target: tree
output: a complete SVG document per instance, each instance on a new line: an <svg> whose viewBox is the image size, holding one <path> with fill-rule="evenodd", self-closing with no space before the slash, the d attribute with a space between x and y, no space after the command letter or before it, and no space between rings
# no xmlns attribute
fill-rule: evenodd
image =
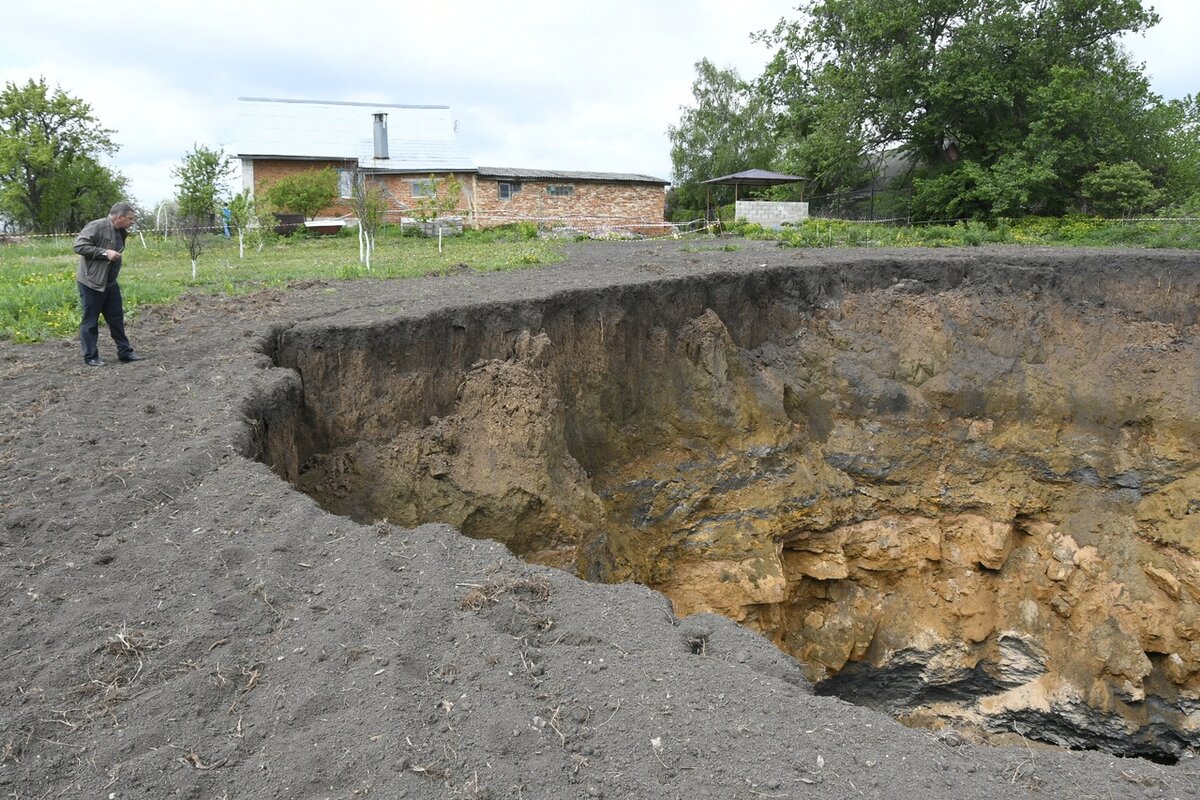
<svg viewBox="0 0 1200 800"><path fill-rule="evenodd" d="M267 189L266 195L270 203L279 209L302 215L309 219L314 218L318 212L333 205L337 201L339 194L339 177L336 171L329 167L318 170L309 170L281 178Z"/></svg>
<svg viewBox="0 0 1200 800"><path fill-rule="evenodd" d="M757 38L777 49L760 82L760 89L774 102L785 149L827 176L823 163L845 166L849 154L861 164L888 148L899 147L921 172L914 184L918 213L928 216L1061 213L1077 199L1081 180L1100 163L1133 160L1148 168L1159 157L1152 111L1160 102L1119 44L1119 36L1147 29L1159 19L1138 0L810 0L801 6L799 20L784 20Z"/></svg>
<svg viewBox="0 0 1200 800"><path fill-rule="evenodd" d="M695 214L706 208L707 194L701 181L753 168L765 168L772 165L777 153L771 129L772 120L769 103L732 69L718 69L706 58L696 63L696 78L692 86L694 107L683 107L679 124L668 127L675 188L672 193L672 205L686 215ZM717 200L727 202L732 199L732 190L727 187L713 187Z"/></svg>
<svg viewBox="0 0 1200 800"><path fill-rule="evenodd" d="M428 222L437 218L456 211L460 208L462 198L463 186L460 180L454 175L440 179L431 173L427 182L432 191L422 194L414 200L412 212L417 219L423 222Z"/></svg>
<svg viewBox="0 0 1200 800"><path fill-rule="evenodd" d="M220 150L194 144L193 148L171 172L177 181L179 225L187 243L191 262L193 280L197 279L199 255L204 251L204 237L214 227L216 215L228 196L227 180L232 176L234 167L230 158Z"/></svg>
<svg viewBox="0 0 1200 800"><path fill-rule="evenodd" d="M80 156L61 167L47 184L43 197L43 203L49 228L56 231L77 231L87 222L107 215L113 204L127 197L127 184L124 176L106 167L89 156Z"/></svg>
<svg viewBox="0 0 1200 800"><path fill-rule="evenodd" d="M37 231L74 230L79 221L102 216L124 191L124 178L102 165L99 159L116 151L117 147L112 138L114 131L102 127L92 114L89 105L57 88L51 92L44 79L30 79L23 87L9 81L0 95L0 211L22 225Z"/></svg>
<svg viewBox="0 0 1200 800"><path fill-rule="evenodd" d="M179 165L173 168L172 174L176 179L180 217L193 218L198 222L205 222L210 226L214 224L216 216L229 197L228 181L234 172L233 160L221 150L194 144L192 151L186 154Z"/></svg>
<svg viewBox="0 0 1200 800"><path fill-rule="evenodd" d="M1179 206L1200 201L1200 98L1190 94L1181 100L1174 100L1153 109L1151 113L1155 116L1154 129L1163 131L1162 156L1158 164L1150 167L1157 183L1161 182L1167 202Z"/></svg>
<svg viewBox="0 0 1200 800"><path fill-rule="evenodd" d="M351 205L358 219L359 247L360 263L364 264L368 272L371 270L371 259L375 246L376 235L383 222L388 205L386 193L382 184L369 180L367 174L358 168L351 173Z"/></svg>
<svg viewBox="0 0 1200 800"><path fill-rule="evenodd" d="M210 226L202 219L194 214L180 218L178 229L183 236L188 250L191 266L192 281L196 281L198 274L198 260L205 248L206 236L210 234Z"/></svg>
<svg viewBox="0 0 1200 800"><path fill-rule="evenodd" d="M246 230L256 219L256 210L253 197L247 189L231 197L228 204L229 216L229 222L237 232L239 247L239 258L244 258L244 235Z"/></svg>

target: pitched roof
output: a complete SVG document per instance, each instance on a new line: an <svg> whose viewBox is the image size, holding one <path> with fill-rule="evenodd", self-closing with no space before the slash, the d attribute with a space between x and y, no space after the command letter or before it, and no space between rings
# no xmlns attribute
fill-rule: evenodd
<svg viewBox="0 0 1200 800"><path fill-rule="evenodd" d="M475 165L457 143L453 120L448 106L409 105L258 98L239 98L239 129L233 150L242 158L273 158L356 160L362 168L381 171L412 172L474 171ZM374 159L374 116L377 112L387 114L388 146L389 159Z"/></svg>
<svg viewBox="0 0 1200 800"><path fill-rule="evenodd" d="M478 175L482 177L517 180L543 180L588 181L635 183L646 183L666 185L671 181L641 174L554 170L489 167L478 167Z"/></svg>
<svg viewBox="0 0 1200 800"><path fill-rule="evenodd" d="M759 169L752 169L703 181L700 184L735 185L733 184L768 186L805 181L807 177L790 175Z"/></svg>

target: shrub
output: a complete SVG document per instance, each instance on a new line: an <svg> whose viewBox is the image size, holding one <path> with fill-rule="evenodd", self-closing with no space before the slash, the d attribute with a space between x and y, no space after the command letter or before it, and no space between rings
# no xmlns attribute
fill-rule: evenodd
<svg viewBox="0 0 1200 800"><path fill-rule="evenodd" d="M273 207L294 213L301 214L310 219L323 209L331 206L337 201L339 190L337 172L328 167L320 170L311 170L284 177L268 188L265 194Z"/></svg>
<svg viewBox="0 0 1200 800"><path fill-rule="evenodd" d="M1135 162L1127 161L1117 164L1102 164L1082 179L1080 191L1081 195L1091 209L1104 216L1119 216L1139 213L1155 208L1163 193L1154 187L1150 173Z"/></svg>

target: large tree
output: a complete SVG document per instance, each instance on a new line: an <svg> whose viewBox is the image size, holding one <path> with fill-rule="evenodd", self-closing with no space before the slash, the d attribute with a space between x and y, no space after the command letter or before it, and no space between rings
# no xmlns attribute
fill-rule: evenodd
<svg viewBox="0 0 1200 800"><path fill-rule="evenodd" d="M981 216L1035 212L1060 214L1078 195L1081 181L1099 165L1134 161L1153 172L1162 166L1161 130L1153 113L1161 103L1118 42L1122 35L1151 27L1159 18L1137 0L809 0L800 7L798 19L784 20L759 38L777 50L761 81L761 91L776 104L780 136L797 169L812 171L829 188L843 182L836 173L889 149L900 150L920 171L915 184L917 213L927 216Z"/></svg>
<svg viewBox="0 0 1200 800"><path fill-rule="evenodd" d="M112 138L114 131L101 127L88 104L67 94L60 88L51 90L44 79L30 80L23 87L9 81L0 95L0 211L22 226L38 231L74 230L82 221L103 215L125 190L125 179L103 165L100 159L118 149Z"/></svg>
<svg viewBox="0 0 1200 800"><path fill-rule="evenodd" d="M1175 205L1193 213L1200 212L1200 97L1193 94L1178 100L1173 100L1154 109L1155 120L1154 129L1165 132L1159 166L1152 170L1161 180L1166 199Z"/></svg>
<svg viewBox="0 0 1200 800"><path fill-rule="evenodd" d="M63 166L48 183L43 198L43 205L51 222L50 227L56 231L77 231L87 222L107 215L113 204L127 198L127 182L123 175L108 168L91 157L82 156Z"/></svg>
<svg viewBox="0 0 1200 800"><path fill-rule="evenodd" d="M668 128L675 185L671 198L672 207L692 213L705 208L707 196L701 181L753 168L769 168L776 156L769 103L732 69L719 69L705 58L695 64L696 77L692 87L694 106L683 107L680 124ZM717 202L729 202L733 190L719 186L714 192Z"/></svg>

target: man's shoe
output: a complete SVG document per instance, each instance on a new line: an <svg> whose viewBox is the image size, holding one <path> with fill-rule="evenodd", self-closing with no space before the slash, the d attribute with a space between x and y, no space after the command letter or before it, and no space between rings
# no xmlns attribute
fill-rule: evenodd
<svg viewBox="0 0 1200 800"><path fill-rule="evenodd" d="M119 357L119 360L126 363L131 362L145 360L145 357L133 352L126 355Z"/></svg>
<svg viewBox="0 0 1200 800"><path fill-rule="evenodd" d="M85 359L84 363L88 366L95 367L100 367L105 365L105 362L98 357L94 357L92 358Z"/></svg>

